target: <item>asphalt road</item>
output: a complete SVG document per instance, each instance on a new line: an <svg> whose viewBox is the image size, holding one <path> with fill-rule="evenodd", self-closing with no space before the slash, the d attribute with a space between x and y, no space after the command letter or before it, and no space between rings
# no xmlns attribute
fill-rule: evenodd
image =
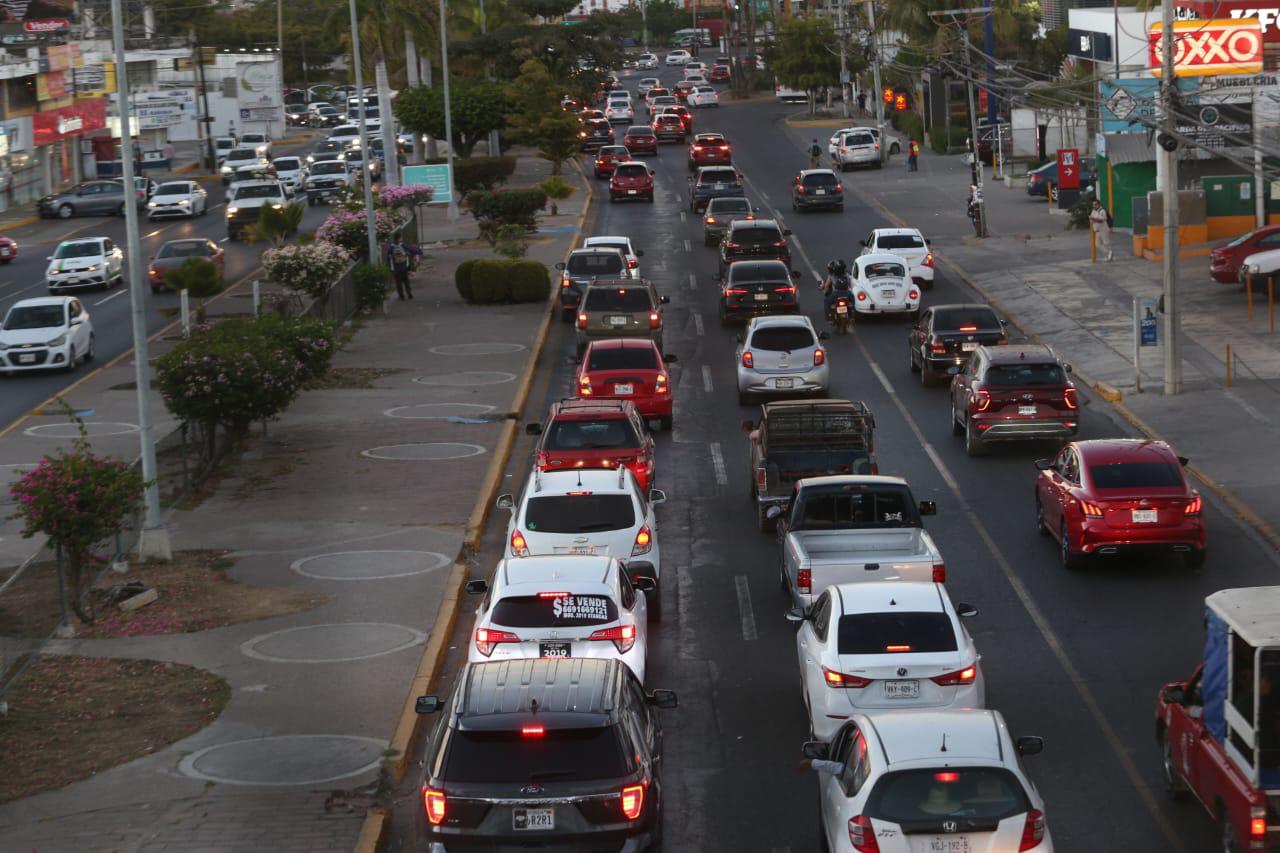
<svg viewBox="0 0 1280 853"><path fill-rule="evenodd" d="M1203 596L1220 588L1273 583L1276 557L1212 498L1205 499L1211 556L1203 571L1190 571L1175 560L1111 560L1071 574L1059 569L1054 543L1035 534L1033 515L1034 458L1052 454L1053 447L1016 446L970 460L949 427L947 391L923 388L908 368L903 321L858 323L855 336L828 342L834 396L865 400L875 414L877 450L882 473L905 476L918 498L936 500L939 513L926 524L944 553L952 599L977 605L981 615L969 623L985 668L988 706L1001 710L1015 733L1045 737L1045 752L1024 762L1046 800L1048 821L1058 851L1204 851L1216 846L1212 822L1194 800L1175 804L1165 797L1152 717L1159 684L1191 673L1201 651ZM660 435L657 486L668 492L657 532L663 547L664 622L650 634L648 682L678 692L680 709L665 713L665 835L668 849L685 851L816 851L816 782L796 768L807 732L791 626L784 619L775 540L754 528L742 420L759 412L735 401L734 334L717 324L716 252L702 246L699 219L687 211L685 147L666 144L652 161L658 172L656 204L600 204L591 234L625 234L646 252L640 267L672 299L666 314L666 351L677 354L675 431ZM802 151L813 135L825 145L828 128L792 130L780 120L791 108L768 102L698 112L696 129L726 132L755 204L780 209L793 236L793 266L803 272L802 308L823 328L814 272L831 258L854 256L859 238L885 221L850 193L843 213L791 214L787 195L790 176L808 160ZM572 375L572 334L563 325L550 343L541 378L544 404L565 395ZM1083 394L1081 438L1131 435L1103 401ZM422 807L409 782L398 802L393 849L414 849L409 810ZM982 301L943 267L926 303ZM488 574L500 553L505 514L496 512L477 576ZM527 441L521 441L510 470L512 490L528 470ZM466 613L458 620L450 677L473 624ZM533 405L525 420L538 419L543 408Z"/></svg>
<svg viewBox="0 0 1280 853"><path fill-rule="evenodd" d="M0 318L18 300L47 295L44 275L49 257L60 241L75 238L108 237L127 250L124 218L112 216L94 216L62 220L44 220L5 233L19 243L18 259L0 268ZM222 242L226 250L225 279L228 286L235 284L258 268L258 257L265 246L226 242L225 189L219 180L203 183L209 194L209 214L193 219L162 219L150 224L143 215L139 224L144 263L168 240L204 236ZM66 291L78 295L90 313L96 336L97 364L105 363L132 346L131 303L127 285L105 290ZM8 377L0 373L0 429L64 389L93 368L83 364L70 374L59 371L23 373ZM145 287L149 334L172 322L180 303L177 294L166 292L154 295ZM301 228L313 231L327 215L327 206L308 208ZM309 150L309 145L275 145L274 157ZM126 274L133 259L125 256Z"/></svg>

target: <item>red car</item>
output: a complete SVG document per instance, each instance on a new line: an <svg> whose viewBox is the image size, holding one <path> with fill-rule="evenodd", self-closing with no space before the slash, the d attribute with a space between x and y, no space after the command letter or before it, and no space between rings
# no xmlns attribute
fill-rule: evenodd
<svg viewBox="0 0 1280 853"><path fill-rule="evenodd" d="M732 148L727 139L721 133L701 133L694 136L689 152L688 165L689 171L694 171L701 166L724 165L732 165Z"/></svg>
<svg viewBox="0 0 1280 853"><path fill-rule="evenodd" d="M13 240L5 236L0 236L0 264L9 264L18 256L18 244Z"/></svg>
<svg viewBox="0 0 1280 853"><path fill-rule="evenodd" d="M1164 442L1135 439L1109 439L1071 442L1051 461L1045 458L1036 462L1039 473L1035 490L1037 530L1059 540L1062 566L1076 569L1089 554L1111 554L1129 550L1156 549L1182 552L1190 567L1203 567L1207 553L1201 496L1187 484L1182 468L1184 462Z"/></svg>
<svg viewBox="0 0 1280 853"><path fill-rule="evenodd" d="M658 151L658 140L652 127L647 125L637 125L629 128L625 131L623 138L624 147L630 152L632 156L637 156L642 153L657 155Z"/></svg>
<svg viewBox="0 0 1280 853"><path fill-rule="evenodd" d="M617 165L610 180L609 190L611 203L626 199L643 200L653 204L654 198L654 172L641 162L629 161Z"/></svg>
<svg viewBox="0 0 1280 853"><path fill-rule="evenodd" d="M692 131L694 120L694 114L687 106L681 105L676 105L663 108L659 115L668 114L674 114L680 117L682 123L687 133Z"/></svg>
<svg viewBox="0 0 1280 853"><path fill-rule="evenodd" d="M731 78L731 69L729 65L719 64L712 66L707 79L712 82L728 82Z"/></svg>
<svg viewBox="0 0 1280 853"><path fill-rule="evenodd" d="M224 273L225 263L225 252L219 244L207 238L180 238L165 242L149 260L148 267L148 280L153 294L166 290L165 280L166 272L176 269L192 257L208 260L218 269L220 281Z"/></svg>
<svg viewBox="0 0 1280 853"><path fill-rule="evenodd" d="M553 403L545 424L531 423L526 426L527 434L541 436L535 455L535 467L545 471L576 468L613 468L625 464L635 477L642 491L647 491L653 483L656 460L655 443L636 407L630 400L610 399L571 399Z"/></svg>
<svg viewBox="0 0 1280 853"><path fill-rule="evenodd" d="M606 178L611 176L618 164L631 160L631 154L627 147L623 145L602 146L596 154L594 166L595 176L599 178Z"/></svg>
<svg viewBox="0 0 1280 853"><path fill-rule="evenodd" d="M591 341L584 353L574 382L578 397L625 399L633 403L643 418L659 420L663 429L670 429L672 424L672 397L671 380L664 364L675 361L674 355L662 355L653 340L630 338Z"/></svg>
<svg viewBox="0 0 1280 853"><path fill-rule="evenodd" d="M683 142L687 137L687 131L680 117L674 114L667 113L658 116L655 120L653 126L653 131L659 141L666 141Z"/></svg>
<svg viewBox="0 0 1280 853"><path fill-rule="evenodd" d="M964 435L966 453L971 456L980 456L991 442L1023 440L1066 440L1077 434L1079 426L1077 389L1068 377L1070 366L1061 363L1049 346L1028 344L980 346L974 350L964 370L953 377L951 388L951 414L954 435Z"/></svg>
<svg viewBox="0 0 1280 853"><path fill-rule="evenodd" d="M1280 248L1280 225L1270 225L1252 231L1223 246L1212 249L1210 260L1210 272L1215 281L1226 284L1241 284L1240 269L1245 258L1252 253Z"/></svg>

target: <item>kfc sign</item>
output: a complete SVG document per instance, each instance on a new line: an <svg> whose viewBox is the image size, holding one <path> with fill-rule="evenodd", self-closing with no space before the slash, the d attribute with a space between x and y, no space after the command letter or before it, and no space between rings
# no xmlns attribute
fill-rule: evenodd
<svg viewBox="0 0 1280 853"><path fill-rule="evenodd" d="M1259 20L1255 19L1215 19L1204 21L1174 21L1174 67L1176 76L1205 76L1229 74L1250 74L1260 72L1263 66L1263 39ZM1150 70L1158 77L1162 71L1162 25L1156 22L1149 34Z"/></svg>
<svg viewBox="0 0 1280 853"><path fill-rule="evenodd" d="M1261 5L1255 0L1176 0L1175 13L1178 18L1184 20L1197 20L1216 17L1241 19L1258 18L1265 43L1280 43L1280 4L1273 0L1266 6Z"/></svg>

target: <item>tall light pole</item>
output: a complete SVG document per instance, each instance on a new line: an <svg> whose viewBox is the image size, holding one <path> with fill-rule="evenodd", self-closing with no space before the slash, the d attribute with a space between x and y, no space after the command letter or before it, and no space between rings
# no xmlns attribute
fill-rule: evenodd
<svg viewBox="0 0 1280 853"><path fill-rule="evenodd" d="M850 116L849 105L851 90L849 86L850 78L847 53L848 31L846 24L845 11L846 0L838 0L838 21L837 28L839 39L841 71L840 71L842 115L845 119Z"/></svg>
<svg viewBox="0 0 1280 853"><path fill-rule="evenodd" d="M378 263L380 258L376 233L376 222L373 203L371 165L372 158L365 121L365 89L363 83L362 63L358 20L356 12L356 0L349 0L349 9L357 93L357 118L361 152L362 183L363 190L367 229L368 263Z"/></svg>
<svg viewBox="0 0 1280 853"><path fill-rule="evenodd" d="M488 140L489 152L489 156L500 156L499 130L494 129L489 132ZM480 25L481 35L487 35L487 20L485 9L484 0L479 0ZM485 65L485 79L491 81L493 78L492 61L486 60Z"/></svg>
<svg viewBox="0 0 1280 853"><path fill-rule="evenodd" d="M452 130L450 92L450 81L447 46L447 29L445 0L439 0L439 22L442 62L443 90L445 111L446 141L448 146L447 161L450 185L447 216L450 221L455 221L459 215L453 178L454 168L454 148Z"/></svg>
<svg viewBox="0 0 1280 853"><path fill-rule="evenodd" d="M884 162L888 147L885 143L884 132L884 101L882 87L880 53L876 26L874 0L866 0L866 7L872 50L874 97L876 105L877 134L880 142L879 157L880 163Z"/></svg>
<svg viewBox="0 0 1280 853"><path fill-rule="evenodd" d="M172 557L170 540L161 515L153 423L150 406L150 366L148 356L146 298L138 223L131 128L131 106L124 36L122 0L111 0L112 32L121 128L121 159L132 320L133 344L142 472L145 484L143 527L137 544L140 558L158 558L168 561Z"/></svg>
<svg viewBox="0 0 1280 853"><path fill-rule="evenodd" d="M1177 145L1174 134L1177 125L1174 109L1177 83L1174 58L1174 17L1173 0L1164 0L1162 12L1162 73L1160 82L1162 115L1159 151L1163 211L1163 348L1163 394L1169 396L1181 393L1182 371L1180 339L1181 326L1178 301L1178 282L1179 226Z"/></svg>

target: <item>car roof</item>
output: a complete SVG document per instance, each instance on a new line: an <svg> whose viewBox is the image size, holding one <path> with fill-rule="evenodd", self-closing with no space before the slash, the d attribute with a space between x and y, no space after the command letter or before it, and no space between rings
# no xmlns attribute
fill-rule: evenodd
<svg viewBox="0 0 1280 853"><path fill-rule="evenodd" d="M732 196L730 197L722 197L714 198L709 200L709 205L731 204L736 205L747 205L750 211L750 204L744 196Z"/></svg>
<svg viewBox="0 0 1280 853"><path fill-rule="evenodd" d="M634 404L627 400L605 400L567 399L551 404L550 415L552 419L575 420L585 420L605 418L623 417L628 415L630 409L634 409Z"/></svg>
<svg viewBox="0 0 1280 853"><path fill-rule="evenodd" d="M586 255L608 253L616 254L621 256L623 252L615 247L605 246L594 246L588 247L584 246L571 251L571 255Z"/></svg>
<svg viewBox="0 0 1280 853"><path fill-rule="evenodd" d="M545 719L548 714L599 717L609 716L613 711L625 664L613 658L531 658L467 664L453 711L458 716L458 728L498 728L504 721L513 726L521 718L528 719L532 699L537 701L539 715ZM484 725L483 718L490 718L490 726Z"/></svg>
<svg viewBox="0 0 1280 853"><path fill-rule="evenodd" d="M584 246L605 245L605 240L614 243L625 243L629 248L631 245L630 238L625 236L615 235L596 235L585 238ZM624 161L621 165L639 162L637 161ZM611 248L617 248L615 247L605 246Z"/></svg>
<svg viewBox="0 0 1280 853"><path fill-rule="evenodd" d="M702 132L694 135L694 141L709 139L724 139L725 137L723 133L719 132Z"/></svg>
<svg viewBox="0 0 1280 853"><path fill-rule="evenodd" d="M588 348L593 350L650 349L656 349L656 345L651 338L614 338L590 341Z"/></svg>
<svg viewBox="0 0 1280 853"><path fill-rule="evenodd" d="M72 297L68 296L42 296L17 301L8 309L11 310L21 307L35 307L66 304Z"/></svg>
<svg viewBox="0 0 1280 853"><path fill-rule="evenodd" d="M104 240L109 239L104 237L86 237L84 238L77 238L60 241L58 247L75 245L87 243L92 243L100 246Z"/></svg>
<svg viewBox="0 0 1280 853"><path fill-rule="evenodd" d="M238 146L229 152L229 156L237 153L254 157L258 156L257 150L254 148L247 148Z"/></svg>
<svg viewBox="0 0 1280 853"><path fill-rule="evenodd" d="M983 347L988 353L991 363L996 364L1031 361L1036 362L1050 362L1057 363L1058 359L1052 348L1046 345L1020 343L1022 344L1008 344L987 346Z"/></svg>
<svg viewBox="0 0 1280 853"><path fill-rule="evenodd" d="M546 555L504 559L496 568L494 576L500 578L503 588L538 586L544 587L550 582L590 586L600 589L607 586L618 561L611 557L590 555ZM616 479L618 475L611 469L604 472Z"/></svg>
<svg viewBox="0 0 1280 853"><path fill-rule="evenodd" d="M859 485L891 485L908 486L906 480L900 477L884 475L830 475L804 478L798 481L796 485L811 486L848 484Z"/></svg>
<svg viewBox="0 0 1280 853"><path fill-rule="evenodd" d="M895 612L903 613L912 612L946 613L942 584L927 582L899 581L858 582L839 584L834 587L838 592L844 615Z"/></svg>
<svg viewBox="0 0 1280 853"><path fill-rule="evenodd" d="M1114 438L1077 441L1073 444L1080 452L1085 464L1111 464L1125 462L1162 462L1177 461L1173 451L1166 442L1143 439Z"/></svg>
<svg viewBox="0 0 1280 853"><path fill-rule="evenodd" d="M981 309L989 310L995 313L994 309L990 305L983 303L945 303L931 306L931 310L937 311L953 309L968 310Z"/></svg>
<svg viewBox="0 0 1280 853"><path fill-rule="evenodd" d="M901 227L897 228L881 227L872 230L879 236L922 236L922 232L916 228L907 228Z"/></svg>
<svg viewBox="0 0 1280 853"><path fill-rule="evenodd" d="M864 265L872 263L877 263L896 262L904 265L908 263L905 259L898 255L890 252L876 252L854 257L854 262L860 265Z"/></svg>
<svg viewBox="0 0 1280 853"><path fill-rule="evenodd" d="M575 491L589 491L599 493L622 494L631 494L633 477L626 465L616 468L585 468L569 470L561 470L535 471L536 485L534 490L528 493L528 497L562 495Z"/></svg>
<svg viewBox="0 0 1280 853"><path fill-rule="evenodd" d="M160 248L171 245L192 243L203 244L207 244L210 242L210 238L198 237L187 237L185 238L178 238L165 241Z"/></svg>
<svg viewBox="0 0 1280 853"><path fill-rule="evenodd" d="M755 317L750 320L748 326L748 333L764 328L785 327L803 327L814 332L813 322L805 315L799 313L792 315L767 315Z"/></svg>
<svg viewBox="0 0 1280 853"><path fill-rule="evenodd" d="M777 221L773 219L765 219L757 218L748 220L744 219L734 221L730 226L731 230L766 229L779 229L780 227Z"/></svg>
<svg viewBox="0 0 1280 853"><path fill-rule="evenodd" d="M652 135L652 127L648 125L636 125L627 129L624 135L638 136L643 135Z"/></svg>
<svg viewBox="0 0 1280 853"><path fill-rule="evenodd" d="M986 709L957 709L944 711L922 711L900 710L885 714L875 714L867 718L879 740L881 748L891 769L897 764L909 762L933 762L944 766L981 761L1004 764L1006 760L1002 735L1003 721L995 711Z"/></svg>

